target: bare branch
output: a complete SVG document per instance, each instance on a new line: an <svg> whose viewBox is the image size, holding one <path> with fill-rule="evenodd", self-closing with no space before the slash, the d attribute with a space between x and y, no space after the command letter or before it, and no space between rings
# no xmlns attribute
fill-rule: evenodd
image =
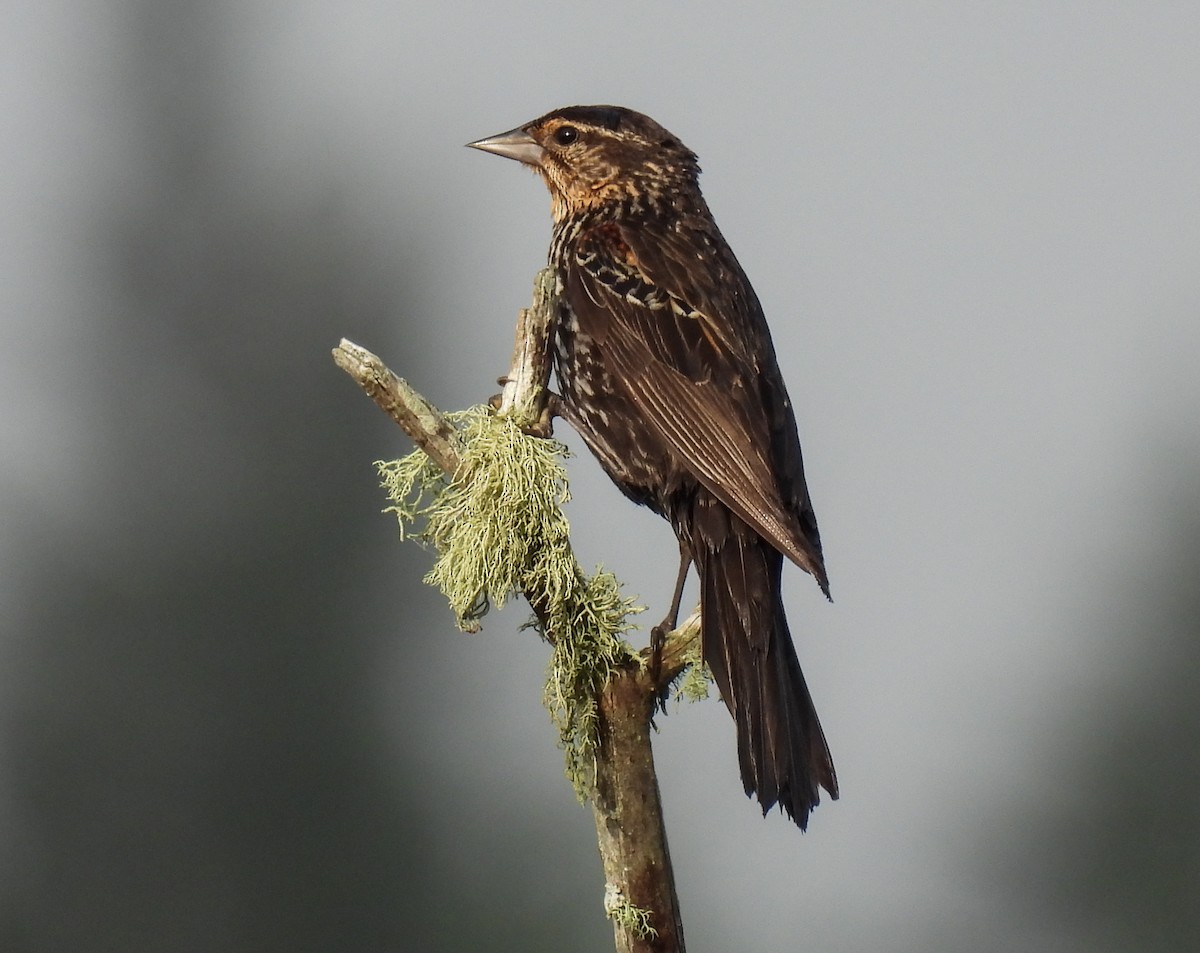
<svg viewBox="0 0 1200 953"><path fill-rule="evenodd" d="M344 338L332 352L335 363L353 377L370 397L393 418L424 452L448 474L453 475L458 469L461 453L461 444L456 430L439 410L393 372L373 353Z"/></svg>
<svg viewBox="0 0 1200 953"><path fill-rule="evenodd" d="M498 413L512 415L520 425L526 428L541 427L543 436L549 434L549 421L546 414L550 368L549 350L551 338L550 331L554 317L556 277L551 269L543 269L534 280L533 307L519 311L511 368L506 378Z"/></svg>

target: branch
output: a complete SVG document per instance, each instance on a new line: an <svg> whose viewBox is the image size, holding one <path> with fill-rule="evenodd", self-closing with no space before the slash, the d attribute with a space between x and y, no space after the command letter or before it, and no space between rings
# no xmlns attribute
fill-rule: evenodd
<svg viewBox="0 0 1200 953"><path fill-rule="evenodd" d="M401 378L396 375L373 353L344 338L332 352L335 363L357 381L363 389L413 440L443 471L452 477L459 467L462 447L457 431L441 412Z"/></svg>
<svg viewBox="0 0 1200 953"><path fill-rule="evenodd" d="M548 436L550 422L547 414L550 365L549 351L551 339L551 330L557 301L555 294L556 277L551 269L543 269L535 279L533 307L519 312L510 371L506 377L498 412L502 415L510 415L525 428L542 426Z"/></svg>
<svg viewBox="0 0 1200 953"><path fill-rule="evenodd" d="M590 749L594 767L582 793L592 804L606 883L605 908L613 922L617 953L683 953L683 933L669 855L650 738L650 723L656 702L694 658L700 622L696 612L666 639L658 672L653 676L647 663L648 651L616 661L608 658L586 670L604 674L593 688L594 722ZM445 416L370 352L344 339L333 352L334 359L445 473L453 477L460 471L465 449L462 438ZM556 305L553 274L545 269L536 279L533 306L520 312L511 368L505 380L497 414L510 417L527 432L549 435L549 346ZM523 589L549 641L556 644L568 633L554 630L555 601L561 594L538 587L535 576ZM592 643L586 639L572 650Z"/></svg>

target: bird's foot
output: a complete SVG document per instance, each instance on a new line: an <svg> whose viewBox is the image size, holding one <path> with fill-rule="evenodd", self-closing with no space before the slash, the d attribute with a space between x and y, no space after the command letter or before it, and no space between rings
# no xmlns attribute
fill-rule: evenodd
<svg viewBox="0 0 1200 953"><path fill-rule="evenodd" d="M551 391L547 391L547 400L537 420L532 423L521 428L526 434L541 438L548 438L553 436L553 421L555 417L563 416L561 411L562 405L561 397ZM503 393L493 395L487 402L493 411L498 411L503 403ZM502 387L506 386L510 380L507 376L501 376L496 382Z"/></svg>
<svg viewBox="0 0 1200 953"><path fill-rule="evenodd" d="M561 398L555 393L548 391L546 402L542 409L537 421L530 425L523 428L525 432L533 436L544 438L549 438L553 436L553 418L560 416Z"/></svg>
<svg viewBox="0 0 1200 953"><path fill-rule="evenodd" d="M668 637L675 627L675 620L668 616L650 629L650 638L648 672L656 696L654 705L666 715L666 703L669 693L670 683L660 685L662 670L663 654Z"/></svg>

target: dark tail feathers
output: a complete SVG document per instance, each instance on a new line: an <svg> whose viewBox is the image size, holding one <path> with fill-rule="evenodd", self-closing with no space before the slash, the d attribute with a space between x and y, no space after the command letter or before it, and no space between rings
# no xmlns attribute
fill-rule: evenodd
<svg viewBox="0 0 1200 953"><path fill-rule="evenodd" d="M838 797L836 776L830 754L788 630L780 589L783 556L730 513L725 534L694 533L692 547L701 587L703 656L737 725L737 745L742 778L747 795L756 794L764 813L778 803L803 831L811 810L820 802L818 787L823 787L833 800Z"/></svg>

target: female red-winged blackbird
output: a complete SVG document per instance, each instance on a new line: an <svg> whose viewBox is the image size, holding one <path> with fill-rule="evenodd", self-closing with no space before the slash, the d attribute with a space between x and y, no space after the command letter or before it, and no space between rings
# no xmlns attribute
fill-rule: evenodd
<svg viewBox="0 0 1200 953"><path fill-rule="evenodd" d="M564 414L623 493L669 519L679 540L683 565L665 628L674 626L684 576L694 562L700 581L703 656L736 723L741 774L747 794L756 793L765 813L778 802L803 830L822 786L835 800L838 794L833 763L791 641L781 596L780 580L784 555L815 577L823 592L829 594L818 529L805 482L796 423L758 297L717 227L699 189L697 157L672 134L644 115L616 106L572 106L554 111L517 129L469 145L532 165L550 187L554 224L549 260L558 275L560 308L555 337L555 363Z"/></svg>

